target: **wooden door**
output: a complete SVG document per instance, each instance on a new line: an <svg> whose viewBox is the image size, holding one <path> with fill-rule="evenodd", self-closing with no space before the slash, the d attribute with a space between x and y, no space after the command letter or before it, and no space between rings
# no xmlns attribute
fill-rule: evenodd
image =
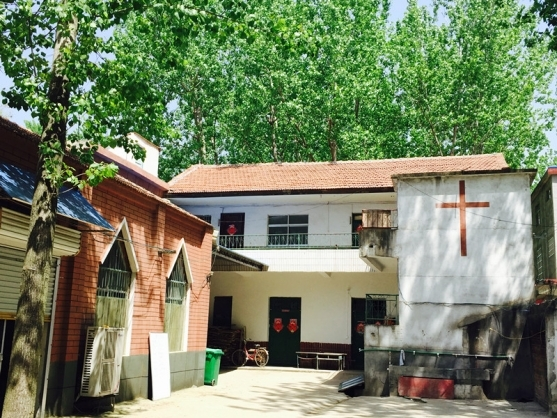
<svg viewBox="0 0 557 418"><path fill-rule="evenodd" d="M351 358L350 367L351 369L362 370L364 369L364 353L359 351L359 350L364 348L365 313L365 306L366 300L363 298L351 298L351 308L352 312L351 317Z"/></svg>
<svg viewBox="0 0 557 418"><path fill-rule="evenodd" d="M292 367L296 367L296 351L300 351L301 319L301 298L270 297L270 303L269 326L269 365L275 366Z"/></svg>

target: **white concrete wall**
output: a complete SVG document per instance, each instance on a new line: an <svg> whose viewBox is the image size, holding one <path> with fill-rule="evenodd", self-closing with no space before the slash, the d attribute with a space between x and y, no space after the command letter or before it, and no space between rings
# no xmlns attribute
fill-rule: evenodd
<svg viewBox="0 0 557 418"><path fill-rule="evenodd" d="M457 350L466 350L463 334L466 325L489 315L491 311L528 302L533 294L534 278L530 194L530 187L527 174L519 174L406 178L398 182L398 228L395 252L399 259L399 303L400 325L396 327L382 327L366 332L366 346L373 346ZM459 209L436 208L436 203L459 201L459 180L465 180L467 202L484 201L490 204L487 208L466 208L467 244L467 256L461 256Z"/></svg>
<svg viewBox="0 0 557 418"><path fill-rule="evenodd" d="M212 204L203 204L203 199L191 199L187 204L183 204L176 200L177 204L194 215L211 215L211 222L218 231L221 213L245 213L245 235L266 235L268 231L268 215L309 215L308 234L345 234L345 245L350 245L352 228L351 217L353 213L360 213L364 209L396 209L396 204L393 195L386 196L390 201L375 202L367 201L357 201L362 199L355 195L352 202L349 195L313 195L311 196L268 196L260 197L256 196L236 197L231 198L225 197L219 198Z"/></svg>
<svg viewBox="0 0 557 418"><path fill-rule="evenodd" d="M365 298L366 293L397 294L396 274L360 273L274 273L268 272L244 273L215 272L211 282L210 324L212 323L214 296L232 296L232 322L235 327L246 327L247 338L259 341L267 341L269 325L269 297L301 297L301 342L314 342L350 344L351 334L351 298Z"/></svg>
<svg viewBox="0 0 557 418"><path fill-rule="evenodd" d="M145 161L140 161L136 160L131 153L127 153L122 147L114 148L109 148L111 152L126 160L134 163L141 167L146 171L151 174L158 177L159 151L158 147L137 133L132 132L128 135L130 139L137 142L146 152Z"/></svg>
<svg viewBox="0 0 557 418"><path fill-rule="evenodd" d="M269 266L268 271L297 272L366 272L377 271L360 259L358 249L291 249L259 250L255 249L253 250L234 250L245 256L261 262Z"/></svg>

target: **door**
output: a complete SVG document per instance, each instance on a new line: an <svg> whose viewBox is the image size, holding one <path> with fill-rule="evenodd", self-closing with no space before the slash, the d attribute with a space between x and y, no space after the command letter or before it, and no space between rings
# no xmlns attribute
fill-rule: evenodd
<svg viewBox="0 0 557 418"><path fill-rule="evenodd" d="M362 370L364 369L364 353L359 351L359 350L364 348L365 313L365 306L366 300L363 298L351 298L351 308L352 312L351 317L351 362L350 367L351 369Z"/></svg>
<svg viewBox="0 0 557 418"><path fill-rule="evenodd" d="M270 303L269 326L269 365L276 366L296 367L296 352L300 351L301 307L301 298L270 297Z"/></svg>
<svg viewBox="0 0 557 418"><path fill-rule="evenodd" d="M244 233L245 213L222 213L220 220L220 232L219 245L220 245L226 248L243 248L244 244Z"/></svg>
<svg viewBox="0 0 557 418"><path fill-rule="evenodd" d="M352 216L352 246L355 247L359 247L359 230L361 229L362 225L362 214L361 212L359 213L353 213Z"/></svg>
<svg viewBox="0 0 557 418"><path fill-rule="evenodd" d="M232 296L217 296L214 298L213 317L213 326L217 326L231 328L232 301Z"/></svg>

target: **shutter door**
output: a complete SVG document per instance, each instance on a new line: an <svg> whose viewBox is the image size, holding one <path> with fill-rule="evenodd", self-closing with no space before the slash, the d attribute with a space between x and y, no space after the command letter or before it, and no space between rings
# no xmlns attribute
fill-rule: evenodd
<svg viewBox="0 0 557 418"><path fill-rule="evenodd" d="M0 246L0 317L3 319L14 319L20 292L20 285L22 273L23 263L25 253L21 250L14 249ZM49 316L51 314L56 272L56 259L55 259L51 270L46 304L45 309L45 315Z"/></svg>

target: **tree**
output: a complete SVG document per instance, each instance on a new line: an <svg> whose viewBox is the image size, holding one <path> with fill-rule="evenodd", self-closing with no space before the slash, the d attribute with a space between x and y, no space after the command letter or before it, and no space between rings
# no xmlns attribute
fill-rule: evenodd
<svg viewBox="0 0 557 418"><path fill-rule="evenodd" d="M521 9L516 1L447 0L434 2L435 11L417 7L416 1L411 1L404 19L398 23L393 41L390 69L394 85L399 89L395 97L405 129L402 146L405 156L446 155L460 155L502 152L512 167L536 166L543 151L549 144L545 132L553 127L556 103L550 87L555 77L556 62L555 57L543 42L528 46L528 42L536 32L536 22L521 19Z"/></svg>
<svg viewBox="0 0 557 418"><path fill-rule="evenodd" d="M133 115L136 106L143 110L156 112L162 108L156 97L146 92L131 90L117 92L110 86L114 65L111 61L112 41L111 31L116 25L121 24L132 14L145 15L141 23L146 26L150 25L148 10L154 8L186 29L206 24L219 28L219 18L213 13L207 12L191 3L171 0L154 3L141 0L128 1L116 0L108 2L95 0L29 1L15 0L9 3L0 1L0 61L5 72L15 85L2 93L4 103L16 108L30 110L33 117L39 119L42 132L38 146L38 163L35 188L30 215L30 230L22 274L21 291L16 317L13 346L10 362L8 383L2 417L33 417L40 360L40 346L43 330L45 296L51 263L58 190L65 182L81 188L86 184L94 186L104 179L115 174L116 166L94 163L92 156L98 146L122 146L127 150L133 150L137 159L142 157L142 151L128 141L126 134L134 129ZM76 173L64 158L70 153L86 167L83 173ZM232 0L225 5L235 12L239 10ZM212 6L207 2L200 2L209 12ZM121 110L119 116L114 116L115 107ZM73 134L68 134L68 128L74 128Z"/></svg>
<svg viewBox="0 0 557 418"><path fill-rule="evenodd" d="M531 13L532 13L544 22L547 26L542 32L550 39L548 45L552 50L557 50L557 36L556 32L557 28L557 0L534 0L533 4L528 13L524 13L524 19L528 20L532 19Z"/></svg>
<svg viewBox="0 0 557 418"><path fill-rule="evenodd" d="M147 77L166 103L159 133L153 132L153 139L162 148L161 175L167 180L193 163L242 163L304 161L325 161L502 152L512 166L543 166L548 143L546 131L552 129L556 103L550 87L555 74L555 58L544 41L536 42L538 18L522 19L523 11L516 1L444 0L433 1L433 8L420 8L412 0L403 20L391 26L388 21L389 2L381 0L358 2L343 0L306 1L266 0L252 4L250 14L256 23L255 35L248 38L233 36L216 39L204 31L196 32L196 43L182 43L181 48L171 49L166 44L170 36L153 36L131 21L118 36L118 56L130 54L137 59L125 63L143 76L153 62ZM161 20L154 29L178 37L181 29Z"/></svg>

